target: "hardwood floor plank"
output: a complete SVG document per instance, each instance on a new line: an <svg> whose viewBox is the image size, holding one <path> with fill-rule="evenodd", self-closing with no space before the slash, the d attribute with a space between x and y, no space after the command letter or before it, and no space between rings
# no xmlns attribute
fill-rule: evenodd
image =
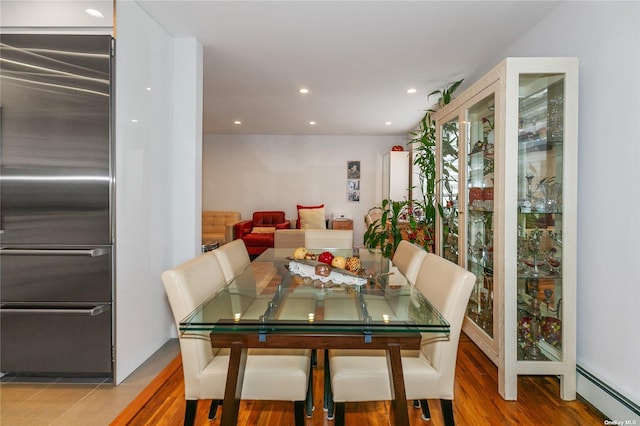
<svg viewBox="0 0 640 426"><path fill-rule="evenodd" d="M128 405L126 409L121 412L114 420L111 424L128 424L150 400L153 400L156 393L163 388L166 387L172 377L174 377L174 373L179 369L181 375L182 375L181 356L177 356L167 367L165 367L159 375L155 377L153 381Z"/></svg>
<svg viewBox="0 0 640 426"><path fill-rule="evenodd" d="M601 426L606 418L582 399L574 401L564 401L559 398L559 379L553 376L519 376L518 381L518 401L504 401L497 392L497 367L463 334L460 341L457 364L454 409L454 417L458 425L473 426L516 424L527 426L561 425L566 426ZM122 413L112 425L151 426L169 426L182 425L185 407L182 366L178 365L170 374L165 373L162 383L151 396L147 390ZM294 426L293 403L278 401L241 401L238 422L239 426ZM345 422L350 426L388 426L390 401L375 401L371 402L346 404ZM305 421L306 426L332 426L335 422L327 420L323 407L323 361L319 351L318 367L314 369L314 415ZM439 401L429 400L432 421L428 424L421 419L422 410L413 407L412 401L407 401L411 425L443 425L443 419ZM199 401L196 417L196 425L216 426L220 424L221 407L216 419L209 422L208 417L210 401ZM146 402L141 405L140 400L147 398Z"/></svg>

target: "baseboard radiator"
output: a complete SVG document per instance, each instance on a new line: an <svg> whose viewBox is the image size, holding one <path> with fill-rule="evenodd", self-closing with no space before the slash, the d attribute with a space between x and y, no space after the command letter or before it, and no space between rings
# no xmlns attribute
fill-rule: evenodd
<svg viewBox="0 0 640 426"><path fill-rule="evenodd" d="M640 406L580 366L576 367L578 375L578 393L603 413L613 420L618 420L622 421L640 418Z"/></svg>

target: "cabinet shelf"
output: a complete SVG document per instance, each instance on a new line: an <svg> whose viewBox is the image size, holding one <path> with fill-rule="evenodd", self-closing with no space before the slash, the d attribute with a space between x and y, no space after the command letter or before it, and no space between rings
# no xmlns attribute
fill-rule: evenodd
<svg viewBox="0 0 640 426"><path fill-rule="evenodd" d="M453 225L446 217L438 218L435 248L443 257L456 262L476 275L476 282L467 307L463 330L499 368L498 392L507 400L517 399L517 375L522 374L545 374L562 376L561 398L572 401L576 395L576 261L577 217L576 213L577 163L577 60L573 58L508 58L436 113L439 180L444 177L466 183L465 191L452 194L441 184L437 197L443 204L454 195L459 211L449 212L449 216L458 217L454 232L444 232ZM482 188L491 188L487 197Z"/></svg>

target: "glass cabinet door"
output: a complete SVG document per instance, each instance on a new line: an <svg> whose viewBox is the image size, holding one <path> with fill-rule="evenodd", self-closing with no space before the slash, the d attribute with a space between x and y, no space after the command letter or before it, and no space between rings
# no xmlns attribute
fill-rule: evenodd
<svg viewBox="0 0 640 426"><path fill-rule="evenodd" d="M468 305L467 317L492 338L494 334L494 288L493 284L494 208L494 156L495 94L491 93L466 110L466 122L467 182L467 269L476 275L477 280Z"/></svg>
<svg viewBox="0 0 640 426"><path fill-rule="evenodd" d="M440 149L441 153L440 157L441 161L440 168L440 205L442 209L441 227L442 231L440 242L440 252L443 257L458 265L459 251L458 200L459 164L459 119L457 116L441 125L440 131Z"/></svg>
<svg viewBox="0 0 640 426"><path fill-rule="evenodd" d="M517 255L518 350L517 354L518 360L532 360L541 361L562 360L562 257L563 133L564 87L564 74L521 74L519 79L518 168L518 194Z"/></svg>

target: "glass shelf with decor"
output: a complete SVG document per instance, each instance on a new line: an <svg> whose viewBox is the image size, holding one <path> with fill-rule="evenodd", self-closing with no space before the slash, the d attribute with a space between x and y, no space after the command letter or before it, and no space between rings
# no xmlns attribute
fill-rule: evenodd
<svg viewBox="0 0 640 426"><path fill-rule="evenodd" d="M468 189L467 206L467 269L475 274L477 278L476 285L468 305L467 318L492 339L496 331L494 329L497 320L494 316L494 286L493 281L494 271L493 262L494 230L493 226L494 196L494 156L495 152L494 125L495 93L491 92L477 100L465 111L467 166L467 185Z"/></svg>

